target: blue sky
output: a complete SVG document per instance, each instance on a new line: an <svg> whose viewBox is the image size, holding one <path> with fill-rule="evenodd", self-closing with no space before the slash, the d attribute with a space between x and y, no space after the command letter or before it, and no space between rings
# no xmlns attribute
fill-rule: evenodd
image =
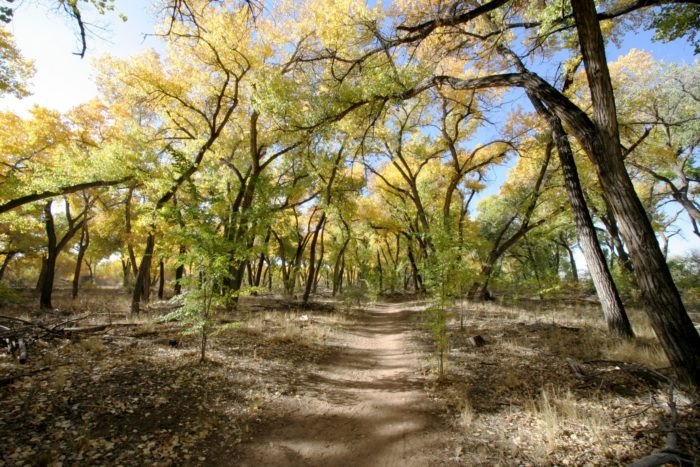
<svg viewBox="0 0 700 467"><path fill-rule="evenodd" d="M14 111L21 114L35 104L64 111L97 95L92 62L106 53L122 56L128 56L149 47L158 47L158 38L145 36L153 31L155 14L145 1L116 1L119 12L129 17L127 22L120 21L115 13L104 16L87 15L87 20L95 24L93 36L89 37L86 57L82 59L73 54L79 47L75 34L75 25L61 15L33 2L20 3L16 10L15 17L9 27L25 57L34 60L37 70L32 86L33 96L20 100L10 97L0 98L0 109ZM613 61L633 48L645 49L653 53L655 58L667 61L683 61L689 63L694 62L693 49L684 39L668 44L651 42L652 32L640 31L627 35L619 48L613 45L609 46L607 52L609 60ZM688 221L684 218L678 225L684 229L682 236L673 237L670 246L671 254L682 254L690 249L700 249L700 239L693 235ZM492 171L491 178L492 182L482 196L495 193L512 165Z"/></svg>

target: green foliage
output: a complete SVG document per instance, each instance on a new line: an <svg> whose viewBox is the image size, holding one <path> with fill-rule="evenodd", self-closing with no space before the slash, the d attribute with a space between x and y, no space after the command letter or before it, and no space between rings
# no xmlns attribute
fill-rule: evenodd
<svg viewBox="0 0 700 467"><path fill-rule="evenodd" d="M28 89L28 81L33 75L35 71L33 63L24 59L16 45L10 32L0 25L0 98L6 95L10 95L20 98L28 96L30 93ZM5 22L8 17L7 13L0 9L0 22Z"/></svg>
<svg viewBox="0 0 700 467"><path fill-rule="evenodd" d="M686 306L696 309L700 309L700 250L693 250L687 256L681 257L676 257L669 260L669 267L677 285L682 294Z"/></svg>
<svg viewBox="0 0 700 467"><path fill-rule="evenodd" d="M192 265L193 275L184 281L187 288L183 294L173 297L172 302L178 305L178 308L161 318L165 321L177 320L185 325L185 334L199 334L201 347L200 361L205 361L208 337L215 330L214 319L217 311L226 306L229 296L221 293L222 284L230 277L230 265L229 258L221 238L214 233L203 227L191 234L196 238L189 251L181 260Z"/></svg>
<svg viewBox="0 0 700 467"><path fill-rule="evenodd" d="M446 359L449 352L449 341L448 324L453 315L450 309L451 302L444 302L436 301L433 305L427 308L424 313L424 321L431 332L436 351L438 363L438 374L441 379L444 376Z"/></svg>
<svg viewBox="0 0 700 467"><path fill-rule="evenodd" d="M692 4L674 4L661 6L658 10L654 12L650 21L647 26L647 29L656 29L654 39L659 41L666 42L672 41L684 37L694 46L695 54L700 53L700 41L697 37L697 33L700 28L700 6Z"/></svg>
<svg viewBox="0 0 700 467"><path fill-rule="evenodd" d="M18 291L14 289L9 287L2 283L0 283L0 306L10 305L14 305L23 304L25 300Z"/></svg>

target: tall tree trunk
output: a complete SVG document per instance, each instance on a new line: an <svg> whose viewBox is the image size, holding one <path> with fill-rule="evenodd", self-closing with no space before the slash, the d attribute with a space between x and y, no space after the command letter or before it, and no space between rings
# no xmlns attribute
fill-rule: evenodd
<svg viewBox="0 0 700 467"><path fill-rule="evenodd" d="M579 281L577 266L573 249L569 244L563 233L560 236L559 244L565 249L569 258L570 267L571 271L571 278L573 282L577 284ZM592 233L595 235L595 231L591 222ZM601 252L601 258L604 264L604 256L602 256L602 249ZM570 197L569 199L573 210L573 203ZM566 174L565 176L565 184L566 182ZM577 173L576 175L578 180Z"/></svg>
<svg viewBox="0 0 700 467"><path fill-rule="evenodd" d="M182 280L184 276L185 268L184 262L182 262L184 254L188 251L184 245L180 245L179 250L178 266L175 271L175 278L174 289L174 294L177 295L181 294L182 290Z"/></svg>
<svg viewBox="0 0 700 467"><path fill-rule="evenodd" d="M316 275L316 246L319 235L326 219L325 211L321 216L315 229L311 239L309 255L310 255L309 262L309 266L303 298L303 303L307 305Z"/></svg>
<svg viewBox="0 0 700 467"><path fill-rule="evenodd" d="M47 254L43 257L42 266L38 287L40 294L40 309L52 309L52 291L54 279L57 243L54 220L51 210L52 204L51 200L46 203L44 208L45 226L47 237Z"/></svg>
<svg viewBox="0 0 700 467"><path fill-rule="evenodd" d="M577 231L584 256L600 301L609 332L616 336L624 338L633 338L634 334L618 291L606 262L596 234L592 219L588 210L578 174L573 154L566 134L560 120L546 111L539 101L532 100L539 113L547 119L550 125L556 145L563 174L565 186L574 217Z"/></svg>
<svg viewBox="0 0 700 467"><path fill-rule="evenodd" d="M51 211L52 201L46 203L44 210L45 225L47 236L47 254L42 262L42 269L38 286L40 294L40 308L44 310L52 309L52 296L55 274L55 268L58 255L72 238L74 237L78 230L82 229L86 221L86 214L87 210L77 217L82 217L81 222L76 222L70 215L69 203L66 200L66 214L68 221L68 230L60 240L57 240L54 221Z"/></svg>
<svg viewBox="0 0 700 467"><path fill-rule="evenodd" d="M345 240L338 254L334 265L333 276L332 292L332 296L342 292L342 281L344 257L345 251L349 243L350 239L348 236Z"/></svg>
<svg viewBox="0 0 700 467"><path fill-rule="evenodd" d="M418 267L416 261L415 257L411 243L409 238L407 245L407 254L412 273L412 276L414 284L414 292L418 294L419 293L423 293L424 291L422 278Z"/></svg>
<svg viewBox="0 0 700 467"><path fill-rule="evenodd" d="M138 269L135 281L131 304L131 315L138 315L140 311L140 304L142 299L146 302L148 302L150 295L150 273L152 258L155 246L155 234L151 232L147 235L146 245L141 263Z"/></svg>
<svg viewBox="0 0 700 467"><path fill-rule="evenodd" d="M159 277L158 298L159 300L163 300L164 296L165 278L165 269L164 260L160 257L159 264Z"/></svg>
<svg viewBox="0 0 700 467"><path fill-rule="evenodd" d="M700 336L686 311L655 236L653 229L623 164L613 91L609 75L602 36L593 0L572 0L573 10L593 104L593 119L596 133L590 142L602 188L612 207L626 245L628 246L638 284L647 304L646 310L655 331L672 365L681 379L700 387Z"/></svg>
<svg viewBox="0 0 700 467"><path fill-rule="evenodd" d="M2 263L2 265L0 265L0 282L2 281L7 268L10 262L14 257L14 256L18 253L14 251L10 251L5 253L5 257Z"/></svg>
<svg viewBox="0 0 700 467"><path fill-rule="evenodd" d="M130 261L127 257L126 261L122 256L121 262L122 266L122 287L126 289L129 285L129 281L131 266Z"/></svg>
<svg viewBox="0 0 700 467"><path fill-rule="evenodd" d="M325 230L327 222L323 225L320 236L320 244L319 257L317 262L315 276L313 282L313 286L312 293L317 294L318 284L320 280L321 272L323 264L325 251Z"/></svg>
<svg viewBox="0 0 700 467"><path fill-rule="evenodd" d="M76 299L78 295L79 288L80 282L80 277L82 265L85 253L90 243L90 239L88 229L88 225L86 222L83 226L81 233L81 237L79 243L78 255L77 255L72 286L72 299Z"/></svg>
<svg viewBox="0 0 700 467"><path fill-rule="evenodd" d="M376 253L377 261L378 281L379 289L379 293L381 296L383 289L383 275L382 262L381 255L379 249L378 249Z"/></svg>
<svg viewBox="0 0 700 467"><path fill-rule="evenodd" d="M131 219L132 215L131 210L131 204L133 196L134 188L130 187L128 191L125 206L125 231L128 254L134 277L136 277L138 273L138 266L133 245L132 224Z"/></svg>

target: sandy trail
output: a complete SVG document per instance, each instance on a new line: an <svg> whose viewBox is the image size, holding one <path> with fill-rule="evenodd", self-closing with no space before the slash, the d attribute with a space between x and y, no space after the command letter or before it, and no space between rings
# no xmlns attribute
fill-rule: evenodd
<svg viewBox="0 0 700 467"><path fill-rule="evenodd" d="M426 382L419 371L419 356L410 343L410 309L404 305L378 305L367 309L360 321L338 336L343 350L309 376L308 387L301 390L298 397L286 400L280 410L281 416L263 426L258 435L245 447L237 464L243 466L406 466L448 465L445 441L449 438L448 429L436 414L441 409L422 391Z"/></svg>

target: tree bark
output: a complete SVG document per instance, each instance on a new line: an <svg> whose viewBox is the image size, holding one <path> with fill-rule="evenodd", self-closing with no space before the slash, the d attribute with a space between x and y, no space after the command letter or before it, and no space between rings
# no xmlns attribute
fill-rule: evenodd
<svg viewBox="0 0 700 467"><path fill-rule="evenodd" d="M324 211L321 216L314 231L309 248L309 269L305 289L303 296L303 303L307 305L316 275L316 246L319 234L326 220L326 215Z"/></svg>
<svg viewBox="0 0 700 467"><path fill-rule="evenodd" d="M572 0L573 11L592 98L594 131L587 139L587 149L595 162L603 191L610 203L629 251L638 283L647 304L646 310L655 331L672 365L681 379L700 387L700 337L685 308L654 234L653 229L623 164L612 85L610 81L602 36L593 0Z"/></svg>
<svg viewBox="0 0 700 467"><path fill-rule="evenodd" d="M77 255L72 286L72 299L76 299L78 295L79 288L80 282L80 277L82 265L85 253L89 245L90 241L88 226L86 222L82 227L81 236L79 243L78 255Z"/></svg>
<svg viewBox="0 0 700 467"><path fill-rule="evenodd" d="M47 248L47 255L43 258L42 265L42 269L40 275L40 284L38 285L40 294L40 308L43 310L49 310L53 308L52 303L52 292L54 280L55 268L57 253L57 243L54 220L51 211L52 202L50 200L45 206L44 212L45 220L45 227L48 241Z"/></svg>
<svg viewBox="0 0 700 467"><path fill-rule="evenodd" d="M338 254L334 265L333 276L332 292L332 296L336 296L337 293L342 293L343 264L344 260L344 254L348 244L350 240L348 236L345 240Z"/></svg>
<svg viewBox="0 0 700 467"><path fill-rule="evenodd" d="M184 255L187 251L186 247L184 245L180 245L179 250L178 266L175 271L174 295L180 295L182 291L182 280L184 276L185 267L183 262L181 262Z"/></svg>
<svg viewBox="0 0 700 467"><path fill-rule="evenodd" d="M560 245L566 250L569 257L571 272L572 281L577 284L579 281L577 266L575 258L572 247L567 244L565 237L564 239L562 234L560 239L561 241ZM595 235L595 231L593 228L593 232ZM604 263L604 255L602 258ZM590 227L593 227L592 223ZM602 255L602 249L601 252Z"/></svg>
<svg viewBox="0 0 700 467"><path fill-rule="evenodd" d="M131 210L131 200L132 202L134 188L130 187L128 191L125 207L125 231L128 255L129 255L130 264L132 268L134 278L138 273L138 266L133 245L133 241L131 217L132 217Z"/></svg>
<svg viewBox="0 0 700 467"><path fill-rule="evenodd" d="M71 217L68 203L66 200L66 213L68 220L68 230L60 240L57 240L54 221L51 211L52 202L51 200L46 203L44 210L45 224L47 236L47 253L42 262L42 267L38 287L40 294L40 309L45 310L52 309L52 294L54 282L56 261L59 253L64 249L67 244L82 227L86 223L87 205L84 212L78 217L82 217L81 221L77 222Z"/></svg>
<svg viewBox="0 0 700 467"><path fill-rule="evenodd" d="M580 243L595 288L600 301L609 332L613 335L624 338L633 338L634 334L615 284L598 241L592 219L588 210L578 174L573 153L566 134L559 118L549 113L538 99L530 96L531 101L539 114L547 120L552 131L552 135L556 145L568 198L571 206ZM570 250L572 266L576 267Z"/></svg>
<svg viewBox="0 0 700 467"><path fill-rule="evenodd" d="M141 263L138 268L138 272L136 276L132 297L131 308L131 315L138 315L140 311L140 304L142 297L144 301L148 302L150 295L150 273L152 258L155 246L155 234L152 232L147 235L146 245Z"/></svg>
<svg viewBox="0 0 700 467"><path fill-rule="evenodd" d="M164 298L165 276L165 267L164 262L162 258L160 258L159 263L159 280L158 295L158 299L161 300Z"/></svg>

